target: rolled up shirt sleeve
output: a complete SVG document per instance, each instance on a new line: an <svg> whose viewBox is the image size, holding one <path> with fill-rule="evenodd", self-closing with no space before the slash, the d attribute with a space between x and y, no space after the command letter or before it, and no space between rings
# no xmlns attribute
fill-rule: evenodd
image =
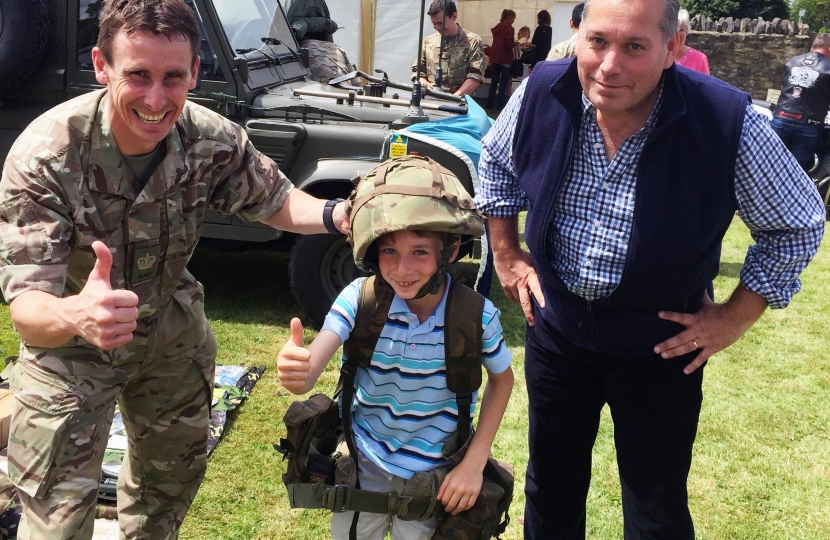
<svg viewBox="0 0 830 540"><path fill-rule="evenodd" d="M492 128L482 140L482 152L479 164L479 174L480 186L475 198L475 203L486 215L498 218L512 218L528 207L528 200L519 183L512 164L512 147L516 125L527 81L527 78L514 93Z"/></svg>
<svg viewBox="0 0 830 540"><path fill-rule="evenodd" d="M216 177L221 178L210 198L210 207L224 215L236 214L245 221L261 221L271 216L280 210L293 186L289 179L279 170L275 162L257 150L241 128L234 128L238 130L237 137L240 142L238 147L233 147L229 152L216 152L222 161L217 165Z"/></svg>
<svg viewBox="0 0 830 540"><path fill-rule="evenodd" d="M769 122L748 105L740 143L735 176L735 190L741 217L750 230L755 243L749 247L739 279L746 288L764 297L772 308L785 308L802 285L799 276L818 250L824 231L826 216L824 205L814 185L771 128Z"/></svg>
<svg viewBox="0 0 830 540"><path fill-rule="evenodd" d="M68 207L63 200L63 190L54 175L54 164L46 161L37 161L27 164L12 153L5 162L0 185L0 289L7 303L26 291L36 290L62 297L66 285L68 248L67 241L71 236L74 226Z"/></svg>
<svg viewBox="0 0 830 540"><path fill-rule="evenodd" d="M466 76L466 78L475 80L481 83L485 82L484 74L487 66L487 62L481 38L477 36L471 40L470 59Z"/></svg>

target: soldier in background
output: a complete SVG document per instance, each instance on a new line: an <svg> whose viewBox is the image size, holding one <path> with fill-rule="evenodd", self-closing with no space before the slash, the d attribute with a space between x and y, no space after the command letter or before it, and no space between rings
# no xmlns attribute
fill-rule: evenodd
<svg viewBox="0 0 830 540"><path fill-rule="evenodd" d="M437 33L427 37L423 43L421 58L412 65L413 74L417 72L422 84L431 89L435 83L435 75L439 62L439 52L441 44L441 29L443 20L444 47L441 62L443 76L442 87L444 91L458 95L472 94L484 80L484 74L486 67L486 59L481 38L477 34L463 29L457 22L457 8L454 0L433 0L427 12ZM446 17L444 17L444 3L446 7Z"/></svg>
<svg viewBox="0 0 830 540"><path fill-rule="evenodd" d="M8 449L8 476L17 488L23 508L18 535L19 540L91 539L101 467L117 400L129 439L118 485L118 515L122 539L174 539L205 474L216 343L204 312L204 289L185 268L198 242L206 208L302 234L349 230L344 204L319 200L295 189L273 161L256 150L243 129L215 112L186 101L199 69L199 33L193 10L182 0L107 0L101 13L98 44L91 52L97 80L107 88L79 96L46 112L23 131L5 161L0 189L0 287L22 343L18 360L10 371L10 385L15 395Z"/></svg>
<svg viewBox="0 0 830 540"><path fill-rule="evenodd" d="M571 58L575 56L576 46L579 28L581 23L584 7L584 3L580 3L573 8L571 17L569 24L573 31L573 35L567 40L556 44L550 51L544 60L553 61L565 58Z"/></svg>

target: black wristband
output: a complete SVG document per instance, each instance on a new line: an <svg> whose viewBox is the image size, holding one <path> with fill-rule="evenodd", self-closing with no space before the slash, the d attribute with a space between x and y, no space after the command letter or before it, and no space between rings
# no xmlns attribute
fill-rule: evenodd
<svg viewBox="0 0 830 540"><path fill-rule="evenodd" d="M345 200L341 198L336 198L338 199L327 200L324 206L322 218L324 225L329 234L342 234L340 230L335 225L332 218L333 208L340 202Z"/></svg>

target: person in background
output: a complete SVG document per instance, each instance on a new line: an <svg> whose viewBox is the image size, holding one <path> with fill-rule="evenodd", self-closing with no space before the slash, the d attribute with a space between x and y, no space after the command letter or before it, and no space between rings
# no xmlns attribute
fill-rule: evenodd
<svg viewBox="0 0 830 540"><path fill-rule="evenodd" d="M531 69L540 61L544 60L550 50L552 41L551 16L547 10L540 10L537 15L537 25L532 39L532 43L534 47L535 54Z"/></svg>
<svg viewBox="0 0 830 540"><path fill-rule="evenodd" d="M584 540L593 448L605 403L610 407L620 479L624 538L642 540L694 540L695 534L688 502L687 482L703 399L703 372L708 359L735 343L769 307L786 308L801 286L799 275L818 250L825 226L825 212L818 192L762 116L754 110L747 94L717 79L675 65L678 0L586 0L574 61L540 63L512 97L483 141L476 204L487 216L497 273L508 298L520 303L526 316L525 368L529 419L529 455L525 488L524 539L529 540ZM756 242L748 248L739 283L728 298L712 300L712 281L718 274L722 240L738 210ZM519 241L519 212L527 209L524 250Z"/></svg>
<svg viewBox="0 0 830 540"><path fill-rule="evenodd" d="M772 127L805 171L812 167L816 149L830 105L830 34L823 33L816 36L810 52L793 57L787 64L780 96L773 113Z"/></svg>
<svg viewBox="0 0 830 540"><path fill-rule="evenodd" d="M291 0L282 3L286 13L286 17L298 42L305 39L310 39L329 42L333 42L333 35L338 29L337 23L331 19L329 9L325 0Z"/></svg>
<svg viewBox="0 0 830 540"><path fill-rule="evenodd" d="M443 20L444 50L440 61L443 75L442 88L445 92L453 93L457 95L472 94L484 80L484 73L486 69L486 61L482 41L479 35L463 29L457 22L457 6L453 0L433 0L427 12L437 33L427 37L423 43L421 58L412 65L413 74L417 72L422 84L431 89L435 83L435 75L439 62L439 52L441 44L441 29ZM444 5L446 5L446 17L444 17Z"/></svg>
<svg viewBox="0 0 830 540"><path fill-rule="evenodd" d="M517 40L514 45L513 54L515 58L519 58L513 62L511 69L511 75L515 78L519 78L523 79L527 74L525 67L529 68L535 57L535 53L532 42L530 40L530 28L527 26L522 26L517 33ZM511 93L512 88L508 88L508 94Z"/></svg>
<svg viewBox="0 0 830 540"><path fill-rule="evenodd" d="M578 37L578 33L584 8L584 3L580 3L574 7L569 24L572 29L573 33L572 37L565 41L559 43L553 47L547 55L546 60L553 61L565 58L571 58L575 56L576 44Z"/></svg>
<svg viewBox="0 0 830 540"><path fill-rule="evenodd" d="M486 108L501 111L505 106L507 99L507 90L511 83L511 66L514 60L515 31L512 25L516 18L516 14L513 10L503 9L500 22L491 29L493 37L493 42L490 52L490 62L493 69Z"/></svg>
<svg viewBox="0 0 830 540"><path fill-rule="evenodd" d="M675 62L679 65L698 71L705 74L710 74L708 59L705 54L693 48L686 45L686 40L690 26L690 18L687 9L680 9L678 15L678 23L679 45L676 54Z"/></svg>

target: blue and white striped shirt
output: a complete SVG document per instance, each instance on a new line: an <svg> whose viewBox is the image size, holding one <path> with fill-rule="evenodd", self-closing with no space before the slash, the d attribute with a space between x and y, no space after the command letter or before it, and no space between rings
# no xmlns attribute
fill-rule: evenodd
<svg viewBox="0 0 830 540"><path fill-rule="evenodd" d="M387 321L381 333L369 368L357 370L356 390L352 411L352 420L357 448L382 469L408 480L415 472L431 470L446 463L441 454L442 445L457 426L457 406L454 393L447 389L443 325L448 286L441 302L430 318L422 322L409 310L405 301L395 294ZM490 301L486 300L483 314L482 363L489 372L501 373L510 366L512 356L504 341L498 311ZM323 329L335 332L344 343L353 329L358 302L360 285L365 278L359 278L346 287L338 296L324 322ZM477 397L475 392L471 409L473 415Z"/></svg>
<svg viewBox="0 0 830 540"><path fill-rule="evenodd" d="M633 221L637 168L640 155L662 101L662 94L645 127L625 140L609 164L593 106L583 94L583 116L575 142L573 155L554 205L553 252L554 270L572 292L590 301L607 297L620 282L625 264ZM766 299L772 308L784 308L800 288L799 276L820 245L825 223L824 207L812 183L769 126L769 122L748 105L739 146L735 175L735 190L741 217L750 229L756 243L749 248L741 274L742 284ZM526 85L526 80L514 93L493 127L482 141L483 149L479 166L480 188L475 198L477 206L489 216L509 219L528 207L528 201L515 175L512 160L512 147L516 124ZM516 144L535 144L531 141L517 141Z"/></svg>

